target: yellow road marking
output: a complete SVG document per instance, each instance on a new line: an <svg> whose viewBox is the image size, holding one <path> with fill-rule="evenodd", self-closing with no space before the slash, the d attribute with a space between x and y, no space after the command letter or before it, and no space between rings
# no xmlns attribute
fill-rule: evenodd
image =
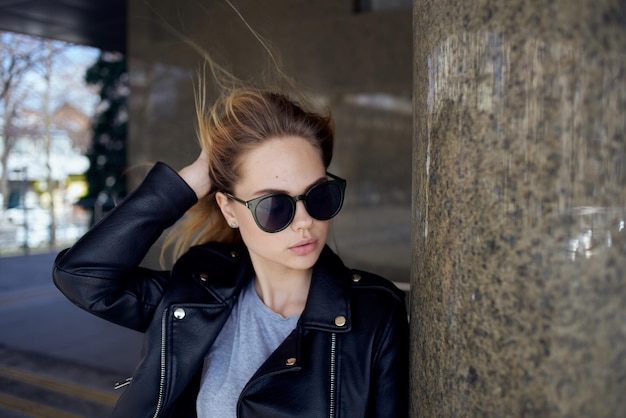
<svg viewBox="0 0 626 418"><path fill-rule="evenodd" d="M50 390L86 400L106 405L114 405L117 401L118 395L101 390L90 388L30 372L0 365L0 376L26 383Z"/></svg>
<svg viewBox="0 0 626 418"><path fill-rule="evenodd" d="M0 407L5 409L24 414L32 418L48 418L52 417L59 418L84 418L82 416L70 413L54 408L46 406L10 395L2 393L0 393Z"/></svg>

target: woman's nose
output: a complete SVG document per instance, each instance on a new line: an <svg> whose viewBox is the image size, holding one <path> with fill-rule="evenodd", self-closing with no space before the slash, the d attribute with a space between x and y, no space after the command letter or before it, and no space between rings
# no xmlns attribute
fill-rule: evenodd
<svg viewBox="0 0 626 418"><path fill-rule="evenodd" d="M310 216L305 206L303 201L296 202L294 218L292 222L292 226L295 230L302 229L306 229L310 228L313 223L314 219Z"/></svg>

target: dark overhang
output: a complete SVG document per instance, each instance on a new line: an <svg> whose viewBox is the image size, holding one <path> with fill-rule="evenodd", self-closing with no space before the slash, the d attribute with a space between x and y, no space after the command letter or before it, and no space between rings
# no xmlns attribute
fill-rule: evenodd
<svg viewBox="0 0 626 418"><path fill-rule="evenodd" d="M127 26L127 0L0 0L0 30L20 33L94 47L104 50L126 52Z"/></svg>

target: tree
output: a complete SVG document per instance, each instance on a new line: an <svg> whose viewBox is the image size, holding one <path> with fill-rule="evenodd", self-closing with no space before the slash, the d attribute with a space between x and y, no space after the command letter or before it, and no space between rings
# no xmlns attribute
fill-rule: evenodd
<svg viewBox="0 0 626 418"><path fill-rule="evenodd" d="M23 79L36 65L41 58L42 47L41 42L30 37L9 33L0 33L0 121L2 125L0 133L2 142L0 146L0 163L2 167L0 174L0 192L4 198L3 204L8 206L8 158L18 137L30 128L26 126L20 126L18 121L21 107L30 91L24 87Z"/></svg>
<svg viewBox="0 0 626 418"><path fill-rule="evenodd" d="M71 108L80 109L90 108L87 113L91 113L95 104L93 87L87 88L83 74L88 63L93 63L96 50L59 41L16 34L8 32L0 32L0 191L4 207L9 208L22 201L24 205L43 204L49 211L49 245L56 245L57 219L65 225L69 223L66 187L69 174L82 174L85 162L78 154L79 144L70 143L80 136L80 129L89 130L66 111ZM16 173L20 173L21 182L19 191L9 180ZM29 227L25 209L23 224L25 237L28 237ZM57 114L65 116L65 120L58 120ZM7 212L0 210L0 215L4 216ZM26 196L31 196L30 201L26 202ZM62 211L56 209L60 203Z"/></svg>
<svg viewBox="0 0 626 418"><path fill-rule="evenodd" d="M112 207L117 199L124 197L127 193L126 171L127 167L126 142L128 115L127 111L128 79L126 59L122 53L102 52L97 61L86 71L86 83L99 87L100 103L97 110L93 128L92 145L87 155L90 161L90 167L86 174L88 185L88 195L78 203L93 210L92 221L97 221L106 211Z"/></svg>
<svg viewBox="0 0 626 418"><path fill-rule="evenodd" d="M46 158L47 178L46 177L47 188L51 195L49 211L50 213L50 247L56 246L56 229L55 200L53 197L53 191L55 188L55 184L52 173L51 157L52 135L52 126L51 94L52 90L51 86L54 70L54 65L56 57L64 51L64 45L50 41L45 41L45 52L41 62L41 73L44 79L45 83L43 91L42 104L43 133L44 145L44 150Z"/></svg>

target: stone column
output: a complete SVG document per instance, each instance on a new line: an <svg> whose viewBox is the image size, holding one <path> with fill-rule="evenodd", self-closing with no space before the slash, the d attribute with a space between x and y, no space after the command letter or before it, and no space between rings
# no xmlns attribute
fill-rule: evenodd
<svg viewBox="0 0 626 418"><path fill-rule="evenodd" d="M411 296L412 348L412 417L626 417L626 3L621 0L414 0L415 125L413 175L414 180L412 285Z"/></svg>

